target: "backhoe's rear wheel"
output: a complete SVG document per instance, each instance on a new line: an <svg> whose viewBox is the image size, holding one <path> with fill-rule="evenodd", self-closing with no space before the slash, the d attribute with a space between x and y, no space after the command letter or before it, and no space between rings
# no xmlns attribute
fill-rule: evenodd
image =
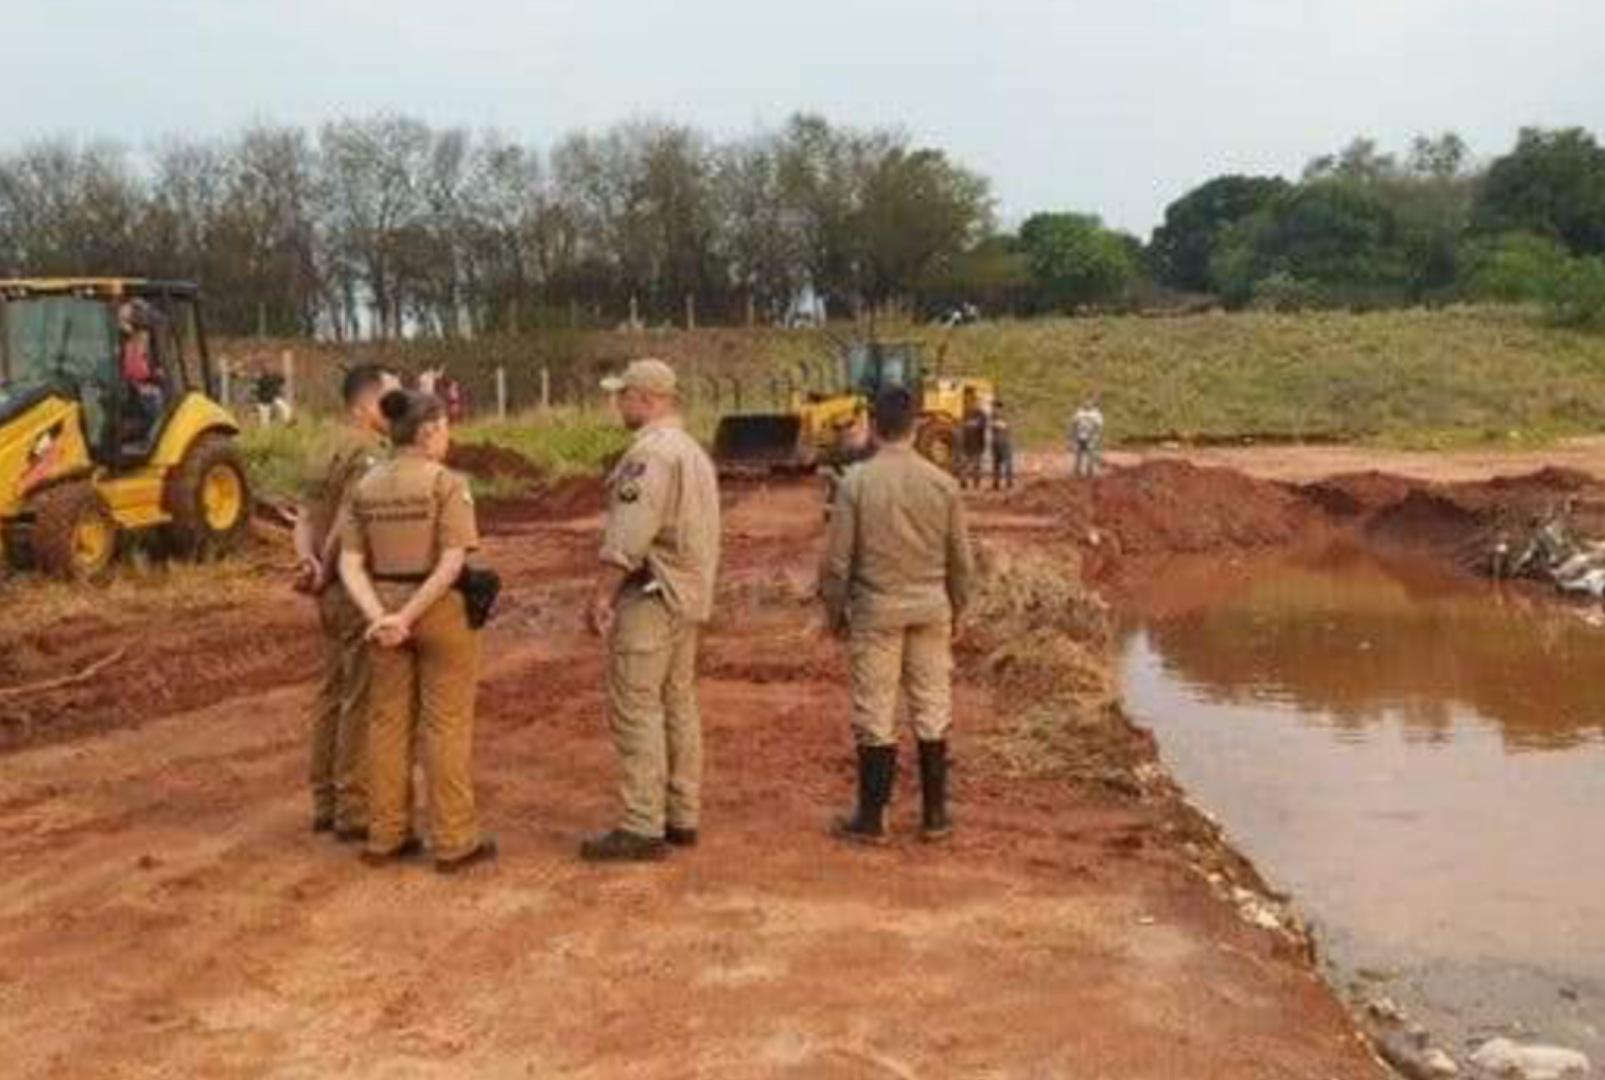
<svg viewBox="0 0 1605 1080"><path fill-rule="evenodd" d="M915 446L920 454L944 470L951 472L954 467L956 435L954 426L946 419L934 418L922 422L916 435Z"/></svg>
<svg viewBox="0 0 1605 1080"><path fill-rule="evenodd" d="M166 481L166 506L173 519L166 529L169 540L176 553L193 558L206 558L224 554L234 549L243 537L248 526L251 504L248 480L243 462L229 439L216 435L206 435L198 439Z"/></svg>
<svg viewBox="0 0 1605 1080"><path fill-rule="evenodd" d="M58 578L81 581L96 578L108 569L116 553L117 527L104 498L87 481L62 484L42 492L32 500L33 521L28 533L28 545L39 570Z"/></svg>

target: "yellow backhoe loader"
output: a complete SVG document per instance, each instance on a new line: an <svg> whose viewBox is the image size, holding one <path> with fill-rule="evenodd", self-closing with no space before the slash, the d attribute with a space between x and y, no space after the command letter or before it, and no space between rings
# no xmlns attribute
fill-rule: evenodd
<svg viewBox="0 0 1605 1080"><path fill-rule="evenodd" d="M106 570L116 553L120 534L157 529L169 550L190 557L204 557L234 548L248 526L251 500L246 471L233 442L239 425L215 399L215 377L207 353L198 290L192 283L114 278L0 280L0 563L74 579L93 578Z"/></svg>
<svg viewBox="0 0 1605 1080"><path fill-rule="evenodd" d="M835 463L866 430L869 404L883 386L905 386L917 395L922 405L915 445L924 456L944 468L953 468L958 429L970 400L990 412L995 390L990 380L926 372L921 342L910 341L856 341L839 348L839 387L822 392L794 392L787 408L779 412L738 414L722 417L715 434L715 460L722 472L810 470Z"/></svg>

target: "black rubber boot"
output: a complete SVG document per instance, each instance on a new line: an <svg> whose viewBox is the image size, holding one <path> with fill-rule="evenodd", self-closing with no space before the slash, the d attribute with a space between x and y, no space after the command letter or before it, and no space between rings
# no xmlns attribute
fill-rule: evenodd
<svg viewBox="0 0 1605 1080"><path fill-rule="evenodd" d="M919 741L919 759L922 795L922 823L921 838L926 841L943 840L951 834L952 828L947 809L947 783L948 765L947 742L943 740L923 741Z"/></svg>
<svg viewBox="0 0 1605 1080"><path fill-rule="evenodd" d="M858 803L853 815L837 819L833 829L834 834L843 839L866 844L884 844L888 840L885 828L885 809L890 800L896 769L897 748L893 746L859 746L858 751Z"/></svg>

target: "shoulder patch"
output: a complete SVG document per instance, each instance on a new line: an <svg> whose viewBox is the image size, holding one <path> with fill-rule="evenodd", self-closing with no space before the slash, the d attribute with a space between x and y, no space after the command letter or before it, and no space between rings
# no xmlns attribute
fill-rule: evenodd
<svg viewBox="0 0 1605 1080"><path fill-rule="evenodd" d="M618 479L621 484L638 479L646 473L648 467L646 462L641 460L627 460L621 464Z"/></svg>
<svg viewBox="0 0 1605 1080"><path fill-rule="evenodd" d="M625 503L635 503L640 497L641 493L639 485L631 480L620 485L617 493L619 501Z"/></svg>

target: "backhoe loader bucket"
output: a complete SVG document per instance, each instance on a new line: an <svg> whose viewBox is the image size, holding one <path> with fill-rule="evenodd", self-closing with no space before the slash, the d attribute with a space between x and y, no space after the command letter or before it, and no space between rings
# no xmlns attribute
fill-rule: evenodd
<svg viewBox="0 0 1605 1080"><path fill-rule="evenodd" d="M727 416L720 421L715 433L714 458L720 471L775 470L806 468L813 464L813 456L803 444L801 417L777 413Z"/></svg>

